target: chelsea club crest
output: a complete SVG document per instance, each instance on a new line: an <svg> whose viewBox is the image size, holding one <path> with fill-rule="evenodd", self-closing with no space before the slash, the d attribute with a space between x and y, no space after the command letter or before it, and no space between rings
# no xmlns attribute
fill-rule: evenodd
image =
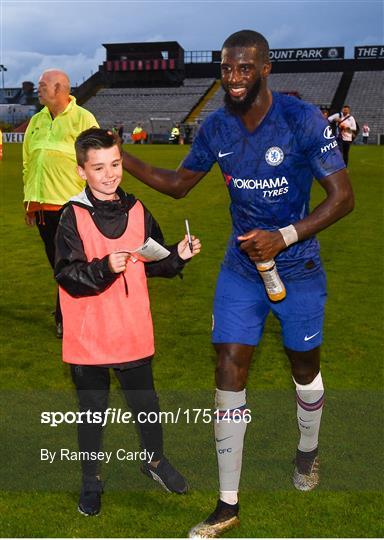
<svg viewBox="0 0 384 540"><path fill-rule="evenodd" d="M282 163L282 162L284 158L284 154L281 148L277 147L270 147L267 151L265 155L266 162L270 165L273 166L277 166Z"/></svg>

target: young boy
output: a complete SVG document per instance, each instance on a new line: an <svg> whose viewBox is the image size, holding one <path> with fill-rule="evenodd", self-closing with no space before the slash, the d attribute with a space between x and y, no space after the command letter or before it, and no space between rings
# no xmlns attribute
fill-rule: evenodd
<svg viewBox="0 0 384 540"><path fill-rule="evenodd" d="M103 129L91 128L80 134L75 144L79 175L88 183L85 190L70 200L63 210L56 237L56 254L55 277L59 284L61 305L64 319L63 360L70 364L72 378L77 389L80 411L103 412L107 409L110 379L109 368L113 368L135 418L145 418L151 413L151 421L159 411L159 403L154 387L151 363L154 353L154 340L146 278L155 276L172 277L180 273L187 260L200 252L200 241L192 236L192 253L186 236L177 244L167 247L171 253L164 259L154 262L134 261L126 251L138 247L149 237L164 245L164 239L159 226L141 202L119 188L122 177L121 149L116 135ZM157 481L168 491L181 494L187 492L187 483L183 477L168 461L163 453L162 427L160 423L143 423L135 422L139 429L142 447L152 459L141 467L142 472ZM101 506L102 485L99 474L100 463L93 460L82 460L82 487L78 508L80 512L88 516L99 514ZM78 423L79 450L83 452L99 452L102 444L102 428L100 423Z"/></svg>

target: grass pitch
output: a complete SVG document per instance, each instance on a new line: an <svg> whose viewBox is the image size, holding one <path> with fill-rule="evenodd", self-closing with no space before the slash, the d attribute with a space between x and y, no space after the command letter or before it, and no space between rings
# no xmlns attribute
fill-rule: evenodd
<svg viewBox="0 0 384 540"><path fill-rule="evenodd" d="M322 372L327 394L321 433L322 484L316 492L305 494L296 492L289 482L297 436L292 382L280 339L279 326L273 318L268 318L265 334L253 360L248 386L248 394L252 415L245 443L240 527L228 533L233 537L381 537L383 431L382 427L382 300L383 248L382 233L383 149L358 146L351 148L350 175L355 189L356 207L353 213L319 235L328 281L328 298L322 361ZM40 461L39 448L70 444L76 449L74 426L52 428L40 425L39 416L42 410L76 410L68 369L60 362L61 343L55 338L52 312L55 298L55 286L37 230L25 227L23 219L21 145L5 145L1 173L1 310L2 356L1 400L3 435L1 467L0 530L1 537L182 537L214 507L217 495L217 477L211 424L181 422L164 426L166 454L190 480L190 494L181 497L167 494L138 472L138 463L120 463L103 469L107 483L102 512L97 518L85 518L76 512L79 483L79 463L46 464ZM212 407L214 383L214 357L210 343L211 308L215 282L230 230L227 192L217 166L184 200L175 201L148 188L126 175L122 187L138 196L157 218L169 243L178 241L184 234L184 217L188 217L192 232L201 238L204 250L186 267L183 280L150 280L151 301L156 337L155 379L163 410ZM131 152L161 167L175 168L189 148L162 146L129 146ZM104 446L138 450L138 442L132 427L108 426ZM324 194L316 182L312 191L312 205L316 205ZM115 390L110 405L124 407Z"/></svg>

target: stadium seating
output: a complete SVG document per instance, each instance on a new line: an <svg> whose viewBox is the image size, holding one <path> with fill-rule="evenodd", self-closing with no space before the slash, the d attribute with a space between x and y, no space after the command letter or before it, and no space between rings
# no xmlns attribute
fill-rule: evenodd
<svg viewBox="0 0 384 540"><path fill-rule="evenodd" d="M116 124L123 124L127 132L139 122L147 132L152 133L150 118L169 118L170 123L182 122L215 81L215 79L185 79L183 86L178 87L152 88L110 88L101 90L87 101L83 106L94 114L102 127L109 127Z"/></svg>
<svg viewBox="0 0 384 540"><path fill-rule="evenodd" d="M325 105L330 106L341 78L342 72L315 72L313 73L299 73L271 74L269 78L269 86L274 91L282 92L297 91L300 95L302 99L318 106Z"/></svg>
<svg viewBox="0 0 384 540"><path fill-rule="evenodd" d="M369 142L377 143L377 134L384 134L384 117L383 113L384 83L384 72L380 71L362 71L355 72L345 101L351 108L351 112L358 122L361 130L364 123L368 124L370 128L370 133Z"/></svg>

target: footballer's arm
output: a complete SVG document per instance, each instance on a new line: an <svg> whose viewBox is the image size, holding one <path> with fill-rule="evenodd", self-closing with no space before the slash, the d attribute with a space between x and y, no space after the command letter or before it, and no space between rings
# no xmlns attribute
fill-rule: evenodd
<svg viewBox="0 0 384 540"><path fill-rule="evenodd" d="M299 240L304 240L316 234L334 223L352 211L354 207L354 197L351 184L345 168L321 179L319 183L326 193L326 198L305 218L295 224Z"/></svg>
<svg viewBox="0 0 384 540"><path fill-rule="evenodd" d="M326 192L326 197L310 214L303 219L293 224L297 234L297 241L304 240L316 234L334 223L352 211L354 207L354 198L352 189L346 169L343 169L321 179L319 183ZM247 233L237 238L241 243L241 249L244 250L253 261L257 261L268 260L275 257L278 253L287 247L283 237L279 230L273 231L269 231L256 229Z"/></svg>
<svg viewBox="0 0 384 540"><path fill-rule="evenodd" d="M122 156L124 169L132 175L147 185L162 193L169 195L175 198L181 198L187 195L190 190L205 176L206 172L200 171L193 171L180 167L176 170L170 170L154 167L123 151Z"/></svg>

